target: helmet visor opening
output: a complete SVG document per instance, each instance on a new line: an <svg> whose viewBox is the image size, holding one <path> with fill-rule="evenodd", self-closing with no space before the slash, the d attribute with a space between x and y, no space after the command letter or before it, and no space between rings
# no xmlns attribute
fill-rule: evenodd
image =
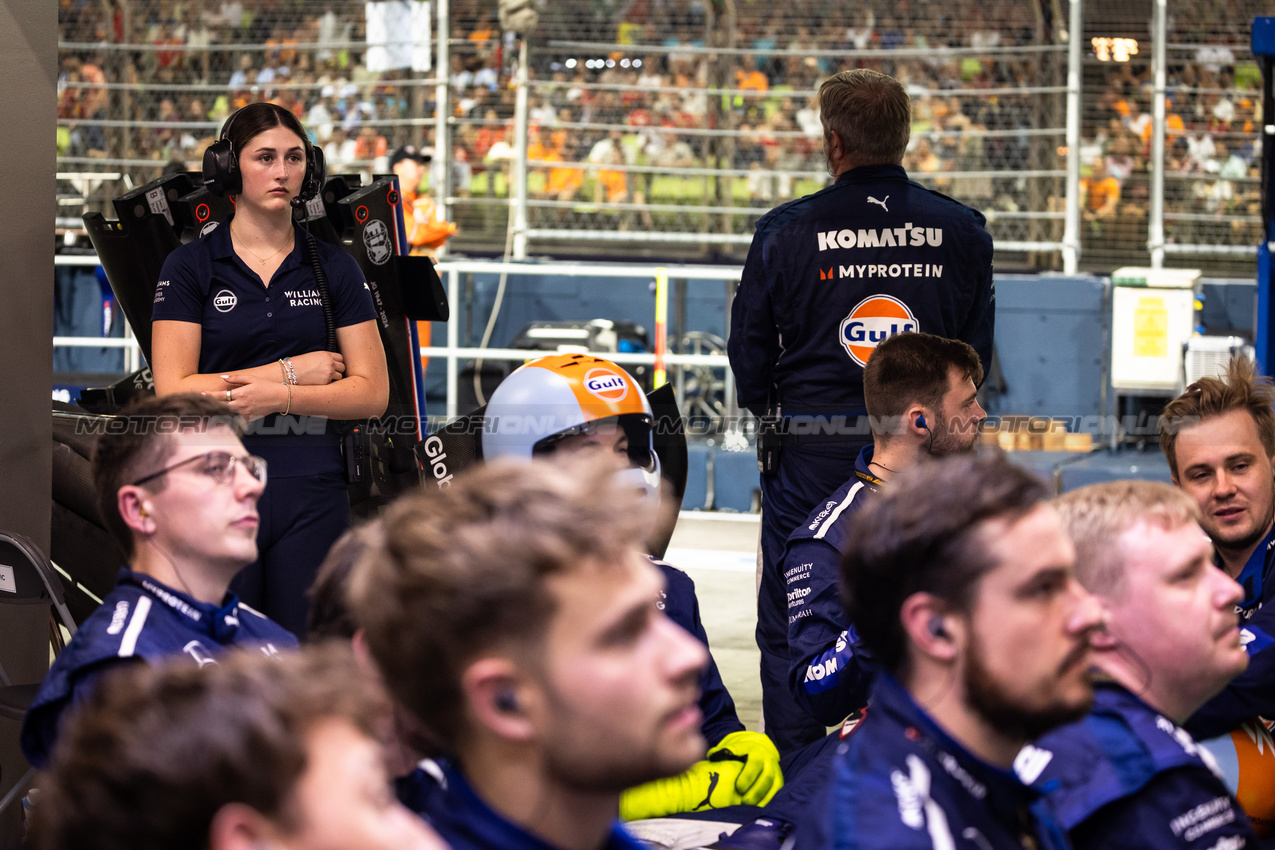
<svg viewBox="0 0 1275 850"><path fill-rule="evenodd" d="M592 448L622 452L627 455L629 466L650 472L658 467L653 449L652 424L651 417L645 414L625 414L580 424L539 440L532 447L532 456L541 457L560 451L576 451Z"/></svg>

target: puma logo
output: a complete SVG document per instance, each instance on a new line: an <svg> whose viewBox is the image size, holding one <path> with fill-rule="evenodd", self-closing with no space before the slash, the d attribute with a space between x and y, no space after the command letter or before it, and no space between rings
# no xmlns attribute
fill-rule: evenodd
<svg viewBox="0 0 1275 850"><path fill-rule="evenodd" d="M879 200L871 196L867 196L867 202L874 203L879 205L888 213L888 208L886 204L890 196L886 195L884 200Z"/></svg>
<svg viewBox="0 0 1275 850"><path fill-rule="evenodd" d="M703 801L692 808L691 811L697 811L703 808L712 808L711 803L711 798L720 778L720 774L716 772L709 773L710 780L706 796Z"/></svg>

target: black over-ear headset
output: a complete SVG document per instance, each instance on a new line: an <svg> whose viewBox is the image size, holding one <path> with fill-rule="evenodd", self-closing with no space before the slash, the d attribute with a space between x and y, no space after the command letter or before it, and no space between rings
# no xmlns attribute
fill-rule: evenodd
<svg viewBox="0 0 1275 850"><path fill-rule="evenodd" d="M219 139L206 149L203 160L203 184L213 194L220 197L242 193L242 177L229 131L242 109L232 114L223 126ZM302 138L306 154L306 169L299 195L293 201L293 205L298 207L319 194L326 177L325 159L321 148L311 144L303 133Z"/></svg>

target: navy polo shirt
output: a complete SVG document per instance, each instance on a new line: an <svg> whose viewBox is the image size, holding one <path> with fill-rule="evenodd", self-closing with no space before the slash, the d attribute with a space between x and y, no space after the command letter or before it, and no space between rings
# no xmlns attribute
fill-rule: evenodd
<svg viewBox="0 0 1275 850"><path fill-rule="evenodd" d="M268 286L234 251L230 236L230 217L209 233L173 251L165 260L155 294L152 321L167 320L198 323L202 329L198 371L202 374L219 374L269 364L283 357L325 350L326 333L318 287L300 235ZM338 435L322 418L270 416L249 424L243 443L248 450L268 460L270 477L291 477L342 470ZM372 297L361 270L351 254L317 239L319 259L327 276L336 328L376 319Z"/></svg>

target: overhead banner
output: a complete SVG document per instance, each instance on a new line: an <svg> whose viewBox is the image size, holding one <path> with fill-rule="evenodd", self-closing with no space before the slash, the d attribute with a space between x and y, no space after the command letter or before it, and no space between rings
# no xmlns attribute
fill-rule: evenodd
<svg viewBox="0 0 1275 850"><path fill-rule="evenodd" d="M376 0L365 4L367 54L365 61L368 70L374 72L408 68L414 71L427 72L431 70L431 3L426 0Z"/></svg>

